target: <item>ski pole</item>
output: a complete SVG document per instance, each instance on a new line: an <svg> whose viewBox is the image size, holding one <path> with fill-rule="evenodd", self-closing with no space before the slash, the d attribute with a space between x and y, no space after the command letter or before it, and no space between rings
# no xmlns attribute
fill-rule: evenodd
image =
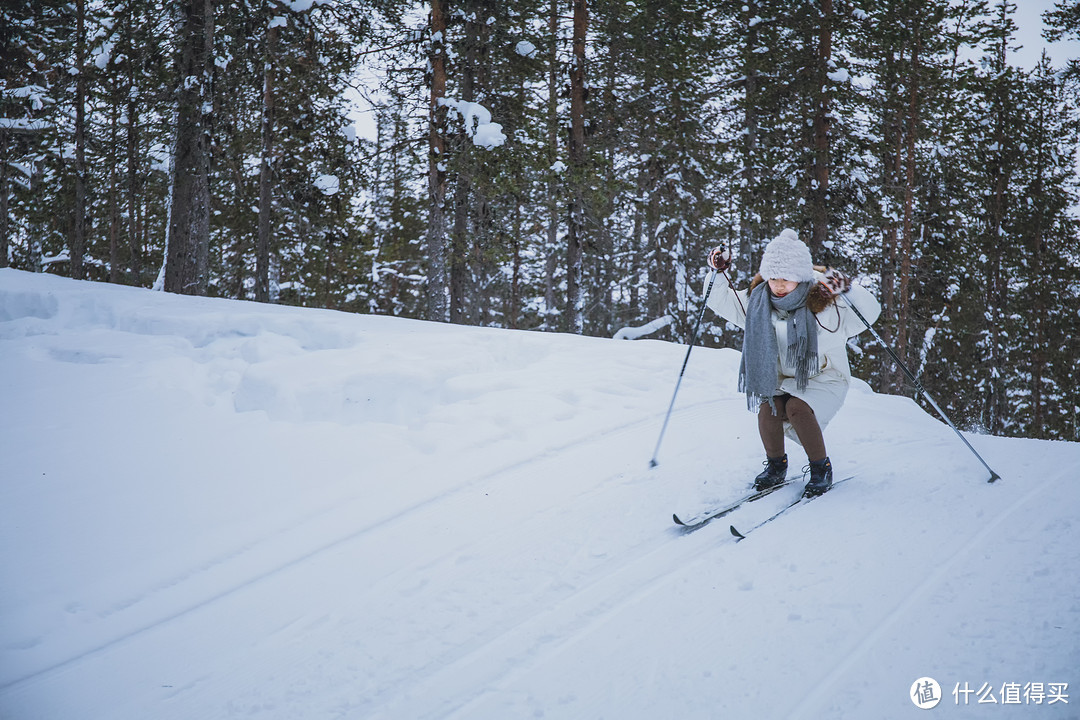
<svg viewBox="0 0 1080 720"><path fill-rule="evenodd" d="M692 349L696 343L707 305L707 301L711 293L716 278L717 270L712 270L701 308L675 387L660 433L650 464L650 468L658 466L657 457L674 405L688 362Z"/></svg>
<svg viewBox="0 0 1080 720"><path fill-rule="evenodd" d="M901 360L891 347L887 344L848 297L845 292L844 299L848 307L853 310L858 317L870 331L875 339L882 345L896 364L900 368L915 387L952 429L974 455L991 474L988 482L992 483L1001 478L987 463L964 436L923 386L921 382Z"/></svg>

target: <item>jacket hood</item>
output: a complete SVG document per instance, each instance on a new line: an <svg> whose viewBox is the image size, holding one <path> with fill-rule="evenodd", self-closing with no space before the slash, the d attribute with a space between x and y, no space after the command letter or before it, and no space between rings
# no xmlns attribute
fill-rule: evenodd
<svg viewBox="0 0 1080 720"><path fill-rule="evenodd" d="M813 285L810 289L807 299L807 305L812 312L816 314L821 312L835 303L835 297L828 293L815 278ZM750 284L750 293L761 283L766 281L759 272L755 275Z"/></svg>

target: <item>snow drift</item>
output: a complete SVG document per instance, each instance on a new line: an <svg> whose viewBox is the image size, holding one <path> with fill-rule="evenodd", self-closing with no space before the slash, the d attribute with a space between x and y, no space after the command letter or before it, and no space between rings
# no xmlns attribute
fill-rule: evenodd
<svg viewBox="0 0 1080 720"><path fill-rule="evenodd" d="M1077 718L1080 659L1079 444L971 436L970 441L1004 479L994 485L952 432L909 399L877 395L858 383L826 434L837 475L856 478L734 544L724 522L686 536L669 519L741 496L761 463L754 419L735 390L736 352L695 349L655 470L647 464L685 349L677 345L447 326L407 320L185 297L0 269L0 718L277 718L900 718L918 715L912 684L927 676L939 682L939 717ZM781 491L730 516L736 526L750 526L793 497Z"/></svg>

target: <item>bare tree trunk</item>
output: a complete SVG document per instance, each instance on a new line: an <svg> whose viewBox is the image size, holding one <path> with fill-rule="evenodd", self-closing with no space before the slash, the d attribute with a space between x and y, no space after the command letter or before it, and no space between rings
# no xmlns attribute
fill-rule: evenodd
<svg viewBox="0 0 1080 720"><path fill-rule="evenodd" d="M454 218L449 245L448 262L450 294L450 322L462 324L475 320L478 297L469 297L477 292L469 276L476 270L471 262L471 245L475 237L473 182L474 167L470 161L471 151L469 147L468 129L464 129L455 135L454 149L455 163L453 208ZM482 14L476 0L466 0L464 10L465 37L460 66L460 101L470 104L476 100L476 71L478 64L481 25L488 16Z"/></svg>
<svg viewBox="0 0 1080 720"><path fill-rule="evenodd" d="M446 259L446 222L444 205L446 189L446 146L445 137L447 109L441 104L446 92L446 45L447 13L443 0L431 0L431 81L429 118L428 222L426 244L428 269L427 280L426 315L429 320L445 322L449 320L449 311Z"/></svg>
<svg viewBox="0 0 1080 720"><path fill-rule="evenodd" d="M168 233L164 285L166 291L184 294L205 295L208 288L210 198L209 193L209 122L213 60L214 0L183 0L180 7L181 19L181 35L176 137L174 151L170 219Z"/></svg>
<svg viewBox="0 0 1080 720"><path fill-rule="evenodd" d="M110 261L109 282L119 284L122 278L119 249L121 220L120 215L119 189L117 148L119 143L119 113L120 101L115 85L112 86L112 110L110 120L109 159L109 192L108 196L109 216L109 233Z"/></svg>
<svg viewBox="0 0 1080 720"><path fill-rule="evenodd" d="M505 312L507 328L518 329L520 316L522 268L523 264L521 249L521 240L524 234L522 219L522 203L518 198L515 202L514 219L514 225L511 239L512 247L512 271L508 304Z"/></svg>
<svg viewBox="0 0 1080 720"><path fill-rule="evenodd" d="M746 0L744 15L747 23L743 48L743 65L745 78L744 93L744 121L742 182L740 192L739 239L740 241L738 267L752 268L753 241L760 232L760 223L752 218L760 217L761 209L758 205L756 185L757 181L756 165L759 128L758 115L759 111L757 57L756 50L759 46L757 22L750 22L758 18L757 0Z"/></svg>
<svg viewBox="0 0 1080 720"><path fill-rule="evenodd" d="M996 87L994 142L997 161L993 167L994 179L989 216L989 246L986 253L990 260L987 285L986 306L987 333L989 340L987 359L989 366L989 391L986 395L985 418L986 429L991 433L1002 432L1007 404L1004 380L1005 373L1001 372L1005 359L1002 346L1004 341L1002 329L1008 293L1007 278L1002 266L1004 252L1002 232L1005 221L1007 197L1006 192L1010 183L1011 171L1005 149L1009 140L1006 136L1007 113L1011 104L1010 93L1005 76L1000 75ZM1008 40L1004 35L1000 42L995 70L1003 74L1007 61ZM999 7L1003 22L1007 14L1008 6L1004 3Z"/></svg>
<svg viewBox="0 0 1080 720"><path fill-rule="evenodd" d="M10 246L9 235L9 193L8 176L9 148L10 136L5 129L0 129L0 268L9 267L9 250Z"/></svg>
<svg viewBox="0 0 1080 720"><path fill-rule="evenodd" d="M815 113L813 120L813 155L811 203L811 218L812 228L810 248L814 257L820 257L828 237L829 213L829 132L831 125L829 95L826 82L832 42L833 0L821 0L822 17L819 31L816 72L818 76Z"/></svg>
<svg viewBox="0 0 1080 720"><path fill-rule="evenodd" d="M883 98L882 115L883 139L881 160L883 196L889 202L887 211L882 218L881 274L882 334L892 347L895 343L898 331L897 326L899 295L897 291L899 260L899 232L895 219L896 206L892 204L896 200L895 189L902 186L901 171L903 164L904 129L905 124L902 109L890 103L891 98L899 97L898 80L902 66L902 53L898 54L889 51L884 59L886 83L881 92ZM904 392L904 375L887 357L882 366L878 390L882 392Z"/></svg>
<svg viewBox="0 0 1080 720"><path fill-rule="evenodd" d="M549 166L547 186L547 233L545 273L544 277L545 301L544 325L549 331L557 327L557 304L555 275L558 267L558 258L556 251L560 218L558 203L558 174L551 168L559 158L558 81L558 40L559 0L551 0L549 15L549 33L552 41L548 77L547 138L551 162Z"/></svg>
<svg viewBox="0 0 1080 720"><path fill-rule="evenodd" d="M130 215L128 219L128 239L131 257L130 262L135 284L141 286L144 281L144 269L143 265L146 229L143 221L144 217L143 208L138 196L139 184L135 155L130 155L129 160L128 206ZM131 130L131 143L130 150L136 150L134 130Z"/></svg>
<svg viewBox="0 0 1080 720"><path fill-rule="evenodd" d="M1031 252L1032 264L1031 271L1036 283L1034 290L1031 294L1032 349L1031 360L1031 399L1032 413L1030 434L1037 436L1042 435L1046 417L1042 390L1048 362L1047 351L1047 318L1049 311L1047 304L1045 255L1045 205L1038 201L1043 198L1047 161L1044 142L1040 142L1036 154L1036 173L1031 194L1036 200ZM1045 132L1047 120L1044 106L1041 100L1035 117L1039 133Z"/></svg>
<svg viewBox="0 0 1080 720"><path fill-rule="evenodd" d="M137 119L138 106L133 94L130 90L134 86L133 78L128 77L130 81L127 108L127 210L128 214L127 225L128 242L130 250L130 268L132 275L132 285L141 286L143 281L143 274L139 219L140 219L140 210L138 198L139 180L138 171L138 124Z"/></svg>
<svg viewBox="0 0 1080 720"><path fill-rule="evenodd" d="M275 147L274 142L276 100L275 95L275 81L277 43L280 30L275 18L271 18L266 34L264 66L263 113L261 128L261 155L259 189L259 208L256 243L255 300L259 302L270 302L270 268L273 231L272 224L273 184Z"/></svg>
<svg viewBox="0 0 1080 720"><path fill-rule="evenodd" d="M650 291L651 300L650 315L655 318L666 314L670 304L672 284L669 280L670 276L670 260L657 232L659 223L659 166L655 156L646 163L646 194L642 197L647 197L648 201L644 204L644 234L646 245L649 249Z"/></svg>
<svg viewBox="0 0 1080 720"><path fill-rule="evenodd" d="M992 246L986 249L990 260L987 287L986 317L988 324L989 350L987 357L990 368L990 389L986 396L986 428L991 434L1002 430L1002 416L1005 405L1003 374L1001 370L1004 360L1002 349L1003 336L1001 331L1004 306L1007 295L1007 284L1002 265L1003 254L1001 237L1005 211L1005 193L1008 183L1008 174L1004 165L1005 161L1004 154L999 150L990 210L990 226L989 231ZM994 141L999 149L1003 147L1005 142L1003 129L1004 119L998 118ZM999 112L1005 112L1005 107L999 107Z"/></svg>
<svg viewBox="0 0 1080 720"><path fill-rule="evenodd" d="M139 105L135 79L135 63L127 62L126 67L126 153L127 235L127 241L129 248L129 270L131 274L131 283L136 286L141 286L143 282L142 254L140 236L140 209L138 199L139 186L138 163L138 151ZM134 45L134 29L140 18L136 17L136 3L129 3L129 8L125 15L123 30L126 48Z"/></svg>
<svg viewBox="0 0 1080 720"><path fill-rule="evenodd" d="M643 264L649 250L644 239L645 210L640 203L635 203L633 228L630 240L630 275L629 306L633 319L638 319L648 312L648 308L642 308L642 293L639 281L642 271L646 269ZM641 170L637 182L637 197L641 197L645 183L645 171ZM650 293L646 292L644 298L648 299Z"/></svg>
<svg viewBox="0 0 1080 720"><path fill-rule="evenodd" d="M85 276L84 259L86 249L86 184L85 143L86 69L85 65L86 43L86 30L85 26L86 10L85 0L77 0L76 7L76 69L77 73L76 86L74 138L75 144L75 188L73 230L70 252L70 267L71 277L82 280Z"/></svg>
<svg viewBox="0 0 1080 720"><path fill-rule="evenodd" d="M895 350L902 359L907 358L910 332L910 295L914 223L914 191L916 168L916 144L919 121L921 54L921 7L912 12L912 46L908 77L909 93L905 137L905 166L902 228L898 250L899 282L896 299L897 323Z"/></svg>
<svg viewBox="0 0 1080 720"><path fill-rule="evenodd" d="M471 236L470 227L470 213L471 179L466 171L457 175L454 185L453 202L454 219L450 236L449 249L447 260L449 275L449 318L451 323L466 324L470 319L469 304L470 286L470 255L469 240Z"/></svg>
<svg viewBox="0 0 1080 720"><path fill-rule="evenodd" d="M42 241L43 233L41 225L34 223L28 230L28 269L32 272L39 273L43 271L44 261L43 245ZM40 165L36 165L31 173L29 193L31 197L37 197L45 180L44 171Z"/></svg>
<svg viewBox="0 0 1080 720"><path fill-rule="evenodd" d="M585 52L588 18L586 0L573 0L573 24L572 55L570 75L571 95L571 123L569 148L571 197L568 216L567 251L567 300L565 314L567 331L577 334L583 333L583 294L581 285L585 219L584 184L586 174L584 113L585 109Z"/></svg>

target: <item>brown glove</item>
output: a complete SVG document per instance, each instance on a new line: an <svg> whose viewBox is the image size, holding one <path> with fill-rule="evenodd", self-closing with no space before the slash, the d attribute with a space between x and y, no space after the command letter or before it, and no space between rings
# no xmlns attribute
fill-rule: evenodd
<svg viewBox="0 0 1080 720"><path fill-rule="evenodd" d="M709 266L713 269L719 272L724 272L730 268L732 263L732 256L730 251L724 246L718 246L711 251L707 260Z"/></svg>
<svg viewBox="0 0 1080 720"><path fill-rule="evenodd" d="M840 270L833 268L829 268L825 272L820 284L828 291L831 296L835 296L847 292L851 287L851 279Z"/></svg>

